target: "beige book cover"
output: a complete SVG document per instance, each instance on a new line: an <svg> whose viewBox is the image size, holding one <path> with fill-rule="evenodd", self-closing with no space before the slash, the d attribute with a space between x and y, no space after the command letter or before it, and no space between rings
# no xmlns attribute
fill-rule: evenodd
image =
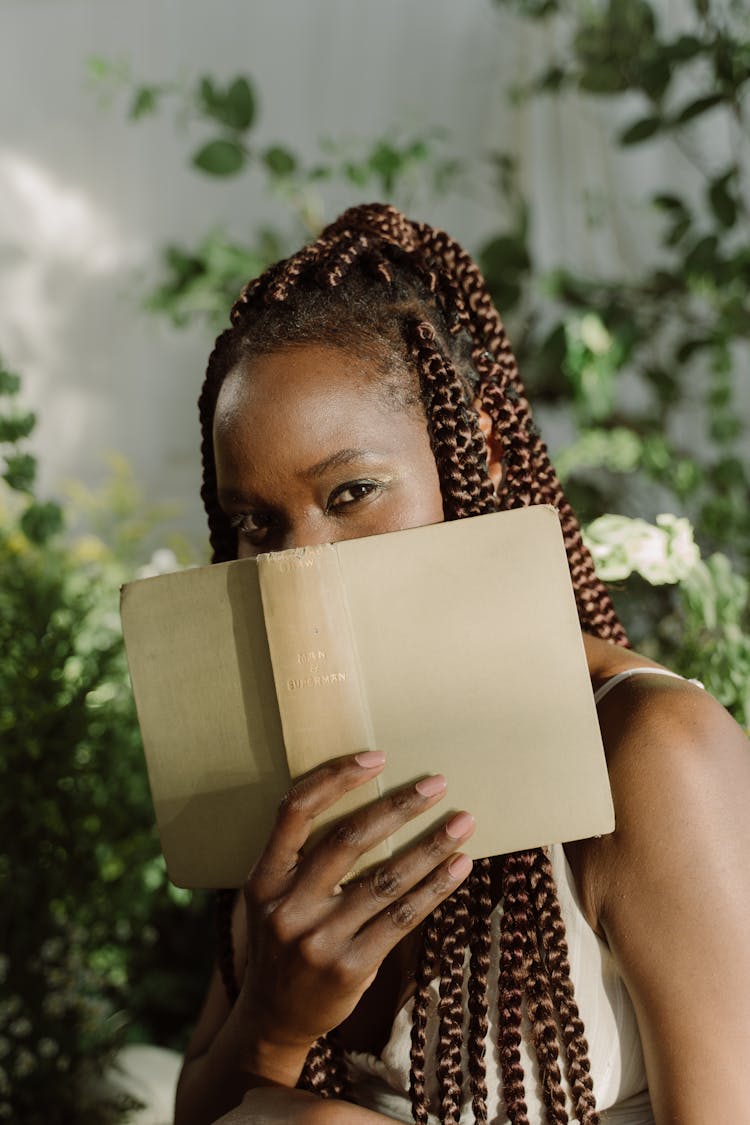
<svg viewBox="0 0 750 1125"><path fill-rule="evenodd" d="M171 880L188 888L241 886L270 832L280 799L294 778L325 759L371 747L387 752L384 772L332 809L326 821L391 789L431 773L443 772L449 782L447 799L367 856L369 862L409 842L456 809L466 808L477 818L477 830L465 849L475 858L610 832L614 819L603 751L557 512L544 505L327 545L291 550L137 581L123 587L121 609L127 652L161 841Z"/></svg>

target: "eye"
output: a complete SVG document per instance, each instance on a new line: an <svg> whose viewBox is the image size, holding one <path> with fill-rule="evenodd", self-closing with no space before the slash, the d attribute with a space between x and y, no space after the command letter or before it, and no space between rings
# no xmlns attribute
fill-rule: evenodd
<svg viewBox="0 0 750 1125"><path fill-rule="evenodd" d="M247 540L254 546L259 546L263 544L274 529L274 519L270 514L260 513L239 513L229 517L230 526L237 531L239 537Z"/></svg>
<svg viewBox="0 0 750 1125"><path fill-rule="evenodd" d="M369 480L359 480L341 484L331 492L327 505L328 510L344 507L362 500L373 494L379 487L377 482Z"/></svg>

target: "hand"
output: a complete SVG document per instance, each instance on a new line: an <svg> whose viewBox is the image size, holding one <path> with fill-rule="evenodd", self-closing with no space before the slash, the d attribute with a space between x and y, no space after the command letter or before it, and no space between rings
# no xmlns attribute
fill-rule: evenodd
<svg viewBox="0 0 750 1125"><path fill-rule="evenodd" d="M361 856L416 816L434 806L446 793L444 778L432 776L385 797L337 822L324 838L303 855L316 816L333 805L341 796L376 776L384 766L384 754L370 752L331 761L300 780L285 797L269 842L245 885L248 933L247 968L238 1004L251 1028L258 1058L272 1060L269 1070L257 1070L271 1080L293 1085L312 1042L342 1022L353 1011L389 951L462 883L471 870L471 860L454 849L471 835L475 821L466 813L459 813L419 843L340 886ZM287 1060L284 1078L277 1069L279 1058Z"/></svg>

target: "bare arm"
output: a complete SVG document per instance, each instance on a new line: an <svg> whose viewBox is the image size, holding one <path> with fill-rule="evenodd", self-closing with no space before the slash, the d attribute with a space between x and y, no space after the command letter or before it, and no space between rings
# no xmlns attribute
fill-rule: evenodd
<svg viewBox="0 0 750 1125"><path fill-rule="evenodd" d="M241 1104L220 1120L216 1125L376 1125L395 1120L345 1102L321 1099L305 1092L279 1088L254 1089L246 1095Z"/></svg>
<svg viewBox="0 0 750 1125"><path fill-rule="evenodd" d="M611 837L580 847L574 859L595 926L606 936L634 1002L644 1049L651 1097L658 1125L704 1125L708 1120L750 1125L747 1061L750 1039L750 747L741 730L717 703L698 689L676 682L655 684L639 677L607 700L601 715L617 812L617 830Z"/></svg>
<svg viewBox="0 0 750 1125"><path fill-rule="evenodd" d="M472 833L471 818L457 816L411 848L341 888L341 882L363 854L418 814L433 807L444 794L444 788L424 793L422 783L397 791L339 822L324 839L303 854L314 817L352 789L373 777L383 765L363 767L353 756L329 762L297 783L283 803L271 839L246 883L236 914L237 978L242 983L239 998L230 1011L219 975L215 973L195 1032L188 1047L176 1095L175 1125L206 1125L238 1105L248 1090L258 1091L254 1098L263 1100L262 1088L277 1087L293 1092L313 1042L339 1024L353 1011L389 951L465 879L472 863L454 850ZM314 1112L303 1099L300 1112Z"/></svg>

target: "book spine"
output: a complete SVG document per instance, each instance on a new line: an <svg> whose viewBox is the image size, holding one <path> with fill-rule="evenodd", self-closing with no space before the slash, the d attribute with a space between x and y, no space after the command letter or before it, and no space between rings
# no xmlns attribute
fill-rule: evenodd
<svg viewBox="0 0 750 1125"><path fill-rule="evenodd" d="M294 779L328 759L375 748L363 679L359 666L346 593L335 545L321 545L283 552L262 554L257 560L262 603L288 765ZM380 795L380 784L377 778L338 801L329 814L318 819L321 826ZM390 854L387 845L376 850L380 856ZM378 857L374 849L367 857L368 863Z"/></svg>

